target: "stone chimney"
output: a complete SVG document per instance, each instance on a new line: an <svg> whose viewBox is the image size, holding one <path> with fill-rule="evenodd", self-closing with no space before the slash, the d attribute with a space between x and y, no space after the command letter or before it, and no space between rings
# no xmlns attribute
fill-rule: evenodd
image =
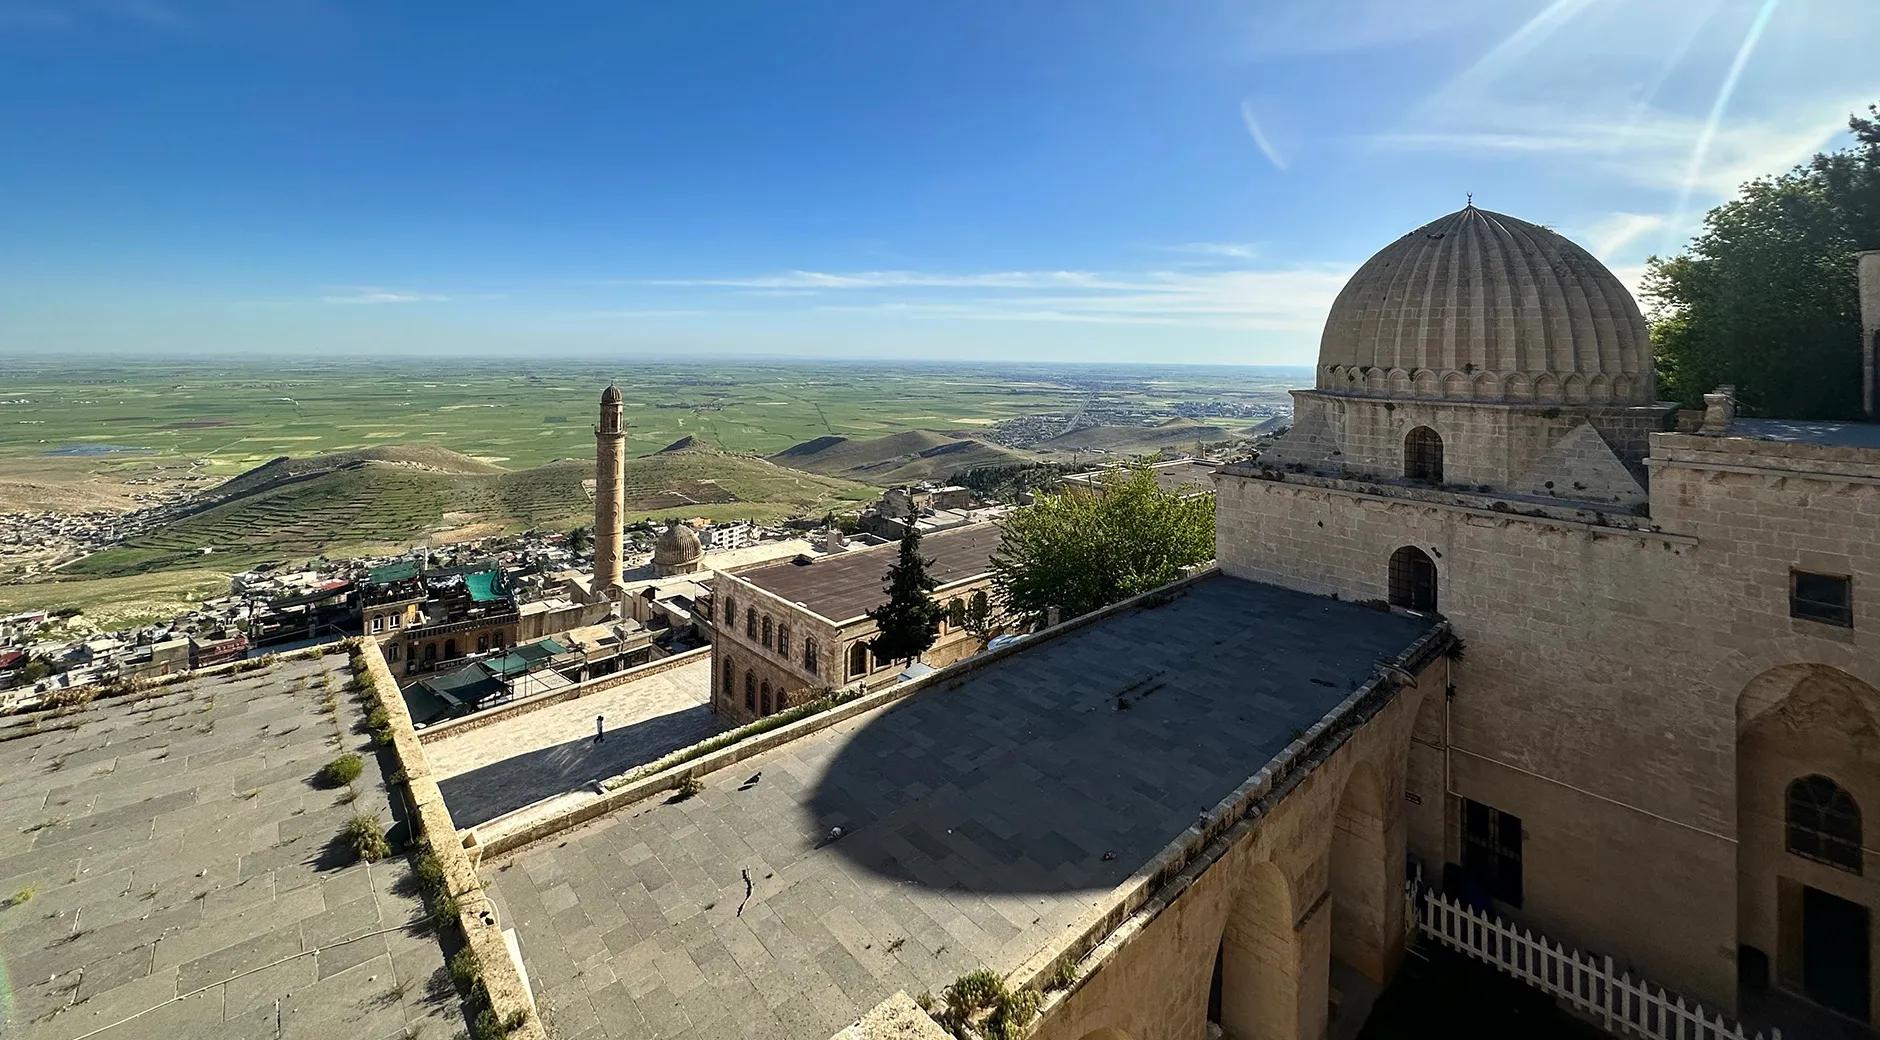
<svg viewBox="0 0 1880 1040"><path fill-rule="evenodd" d="M1880 249L1862 252L1857 254L1860 310L1862 335L1863 409L1868 418L1880 418Z"/></svg>
<svg viewBox="0 0 1880 1040"><path fill-rule="evenodd" d="M1704 396L1705 410L1698 433L1713 436L1725 436L1728 432L1736 414L1735 386L1725 385Z"/></svg>

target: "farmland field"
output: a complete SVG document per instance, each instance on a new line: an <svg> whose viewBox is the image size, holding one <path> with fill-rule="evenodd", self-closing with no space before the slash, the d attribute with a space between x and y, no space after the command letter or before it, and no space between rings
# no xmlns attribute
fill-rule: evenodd
<svg viewBox="0 0 1880 1040"><path fill-rule="evenodd" d="M1311 377L1301 370L1213 367L954 365L715 360L698 364L504 360L396 361L84 361L1 358L9 376L0 387L0 493L13 481L35 488L42 501L68 485L86 504L108 500L110 480L185 471L226 478L278 457L417 443L435 444L508 469L524 469L559 459L591 460L594 413L600 388L613 378L624 388L631 449L645 455L689 434L706 448L769 455L815 437L834 434L863 438L936 427L968 430L1037 412L1072 411L1093 404L1159 406L1182 400L1273 401ZM0 499L0 512L26 505Z"/></svg>
<svg viewBox="0 0 1880 1040"><path fill-rule="evenodd" d="M592 432L599 392L611 378L623 387L629 428L628 519L668 516L771 519L854 506L874 496L876 484L918 474L929 462L889 458L856 468L771 457L805 441L851 437L849 454L975 436L1005 420L1097 408L1154 410L1196 400L1269 408L1310 377L1309 370L1208 367L969 365L718 360L696 364L559 360L311 361L293 359L156 361L0 358L0 512L123 510L147 503L161 490L185 491L205 507L22 584L0 583L0 612L32 606L80 606L90 622L159 617L215 590L226 574L263 560L351 554L537 527L566 529L591 517ZM974 451L998 459L1005 449L979 444Z"/></svg>

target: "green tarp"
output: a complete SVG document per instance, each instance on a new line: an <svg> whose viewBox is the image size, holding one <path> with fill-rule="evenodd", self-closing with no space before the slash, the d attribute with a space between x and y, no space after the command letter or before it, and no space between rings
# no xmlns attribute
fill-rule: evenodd
<svg viewBox="0 0 1880 1040"><path fill-rule="evenodd" d="M494 570L481 570L464 575L464 582L473 602L490 602L504 599L505 595L499 588L499 573Z"/></svg>
<svg viewBox="0 0 1880 1040"><path fill-rule="evenodd" d="M369 581L373 584L388 584L415 578L419 572L419 561L411 559L407 559L371 568L369 574Z"/></svg>

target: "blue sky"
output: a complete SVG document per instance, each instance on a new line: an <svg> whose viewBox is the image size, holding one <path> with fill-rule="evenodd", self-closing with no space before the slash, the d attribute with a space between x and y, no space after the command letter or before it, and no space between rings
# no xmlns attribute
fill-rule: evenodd
<svg viewBox="0 0 1880 1040"><path fill-rule="evenodd" d="M1266 0L1256 2L899 4L342 3L325 0L0 0L0 351L605 355L759 354L1309 364L1326 307L1349 272L1400 233L1461 206L1465 199L1565 231L1634 283L1647 254L1673 250L1738 182L1842 142L1846 115L1880 98L1869 45L1880 36L1880 4L1870 0Z"/></svg>

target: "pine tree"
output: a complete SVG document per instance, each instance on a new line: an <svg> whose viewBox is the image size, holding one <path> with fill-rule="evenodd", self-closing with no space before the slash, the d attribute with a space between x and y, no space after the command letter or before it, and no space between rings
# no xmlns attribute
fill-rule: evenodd
<svg viewBox="0 0 1880 1040"><path fill-rule="evenodd" d="M926 571L930 561L919 554L920 534L916 525L917 514L910 513L905 534L901 541L898 560L888 571L885 584L889 599L867 614L877 625L878 634L869 644L877 660L898 660L916 658L934 644L944 608L930 595L939 583Z"/></svg>

